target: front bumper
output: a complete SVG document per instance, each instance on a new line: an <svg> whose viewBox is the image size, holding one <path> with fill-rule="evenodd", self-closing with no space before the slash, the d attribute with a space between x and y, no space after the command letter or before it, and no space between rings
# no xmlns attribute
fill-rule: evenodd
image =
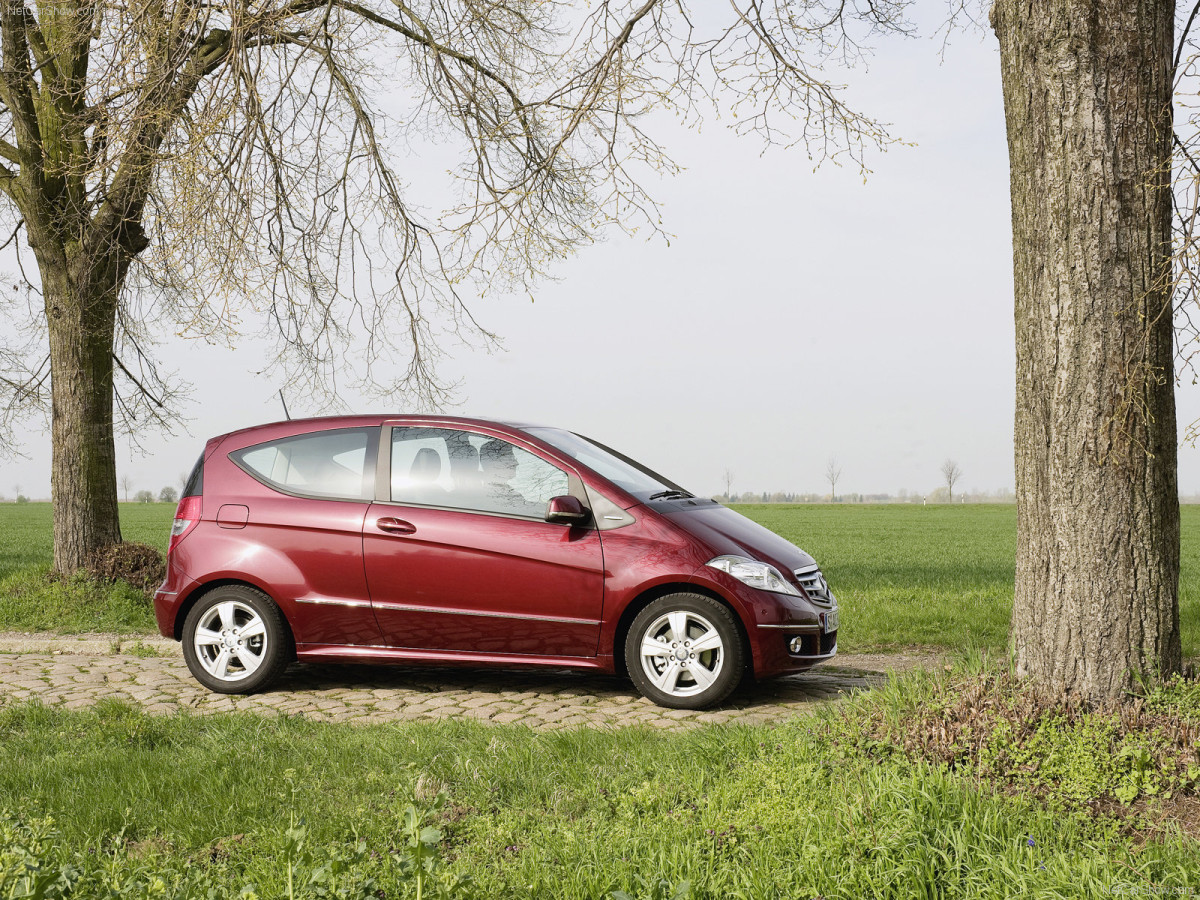
<svg viewBox="0 0 1200 900"><path fill-rule="evenodd" d="M716 569L706 567L693 576L693 581L706 586L727 597L739 612L747 630L751 649L755 676L761 678L805 671L836 656L839 608L835 600L831 607L820 606L805 598L764 591L751 587ZM795 653L790 646L793 638L799 638Z"/></svg>
<svg viewBox="0 0 1200 900"><path fill-rule="evenodd" d="M822 626L776 625L758 625L758 638L760 663L756 661L756 674L762 677L805 671L833 658L837 652L837 631L824 631Z"/></svg>

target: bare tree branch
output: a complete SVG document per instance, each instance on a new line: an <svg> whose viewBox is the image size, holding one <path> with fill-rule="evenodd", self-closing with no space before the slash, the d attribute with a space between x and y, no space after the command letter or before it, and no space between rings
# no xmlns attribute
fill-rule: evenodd
<svg viewBox="0 0 1200 900"><path fill-rule="evenodd" d="M0 185L25 223L41 272L69 272L71 285L117 296L113 340L117 411L131 427L172 420L173 376L159 379L152 356L159 331L230 343L249 330L272 335L280 350L262 369L289 393L335 405L342 382L426 409L451 403L454 386L439 379L439 359L455 342L497 346L464 300L471 294L536 284L556 262L610 227L658 230L662 216L643 183L656 171L674 172L676 163L642 127L648 113L667 105L694 119L724 101L738 112L734 127L788 147L799 142L814 160L845 154L862 166L865 148L893 141L883 125L850 109L825 68L857 60L871 35L904 28L902 1L745 0L692 10L681 0L610 0L583 4L514 0L482 4L457 0L134 0L116 7L74 0L43 5L2 0L3 63L0 85ZM429 214L403 178L402 139L431 137L456 143L462 152L455 201ZM400 359L401 369L385 376L386 361Z"/></svg>

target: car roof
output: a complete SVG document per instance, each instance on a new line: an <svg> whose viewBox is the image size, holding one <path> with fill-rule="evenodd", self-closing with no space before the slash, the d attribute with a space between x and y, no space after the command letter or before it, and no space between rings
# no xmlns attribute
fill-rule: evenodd
<svg viewBox="0 0 1200 900"><path fill-rule="evenodd" d="M252 437L254 442L330 428L376 427L386 422L395 423L410 422L431 425L496 428L524 431L529 428L548 427L525 422L517 422L471 417L430 414L349 414L287 419L250 426L214 436L211 441L222 443L229 439Z"/></svg>

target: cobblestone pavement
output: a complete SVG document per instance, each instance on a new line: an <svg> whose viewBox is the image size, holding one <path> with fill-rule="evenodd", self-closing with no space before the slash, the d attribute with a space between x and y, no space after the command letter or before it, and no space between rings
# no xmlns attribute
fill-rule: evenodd
<svg viewBox="0 0 1200 900"><path fill-rule="evenodd" d="M721 708L705 711L667 710L644 700L625 679L563 671L525 672L512 671L317 665L295 665L267 692L250 696L232 696L209 693L190 676L177 643L154 638L135 640L93 635L83 640L0 635L0 703L34 699L74 709L108 698L131 702L154 714L186 709L201 713L237 710L296 715L328 721L387 722L461 717L547 729L581 726L613 727L642 724L673 730L700 723L781 721L883 680L883 674L847 668L857 661L866 668L886 668L892 657L841 658L841 668L822 667L805 674L741 687ZM897 668L912 667L911 658L896 657Z"/></svg>

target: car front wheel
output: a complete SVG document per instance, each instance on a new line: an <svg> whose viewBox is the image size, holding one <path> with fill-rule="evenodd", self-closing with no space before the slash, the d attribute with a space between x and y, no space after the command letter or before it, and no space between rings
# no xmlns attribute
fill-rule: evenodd
<svg viewBox="0 0 1200 900"><path fill-rule="evenodd" d="M232 585L217 588L202 597L186 616L182 639L185 660L194 677L208 689L221 693L251 693L265 687L283 671L288 661L288 633L278 606L264 593L244 585Z"/></svg>
<svg viewBox="0 0 1200 900"><path fill-rule="evenodd" d="M626 637L625 660L630 677L641 694L661 706L684 709L702 709L718 703L727 697L740 682L745 666L744 648L737 622L729 608L705 595L681 593L660 597L652 602L636 616Z"/></svg>

